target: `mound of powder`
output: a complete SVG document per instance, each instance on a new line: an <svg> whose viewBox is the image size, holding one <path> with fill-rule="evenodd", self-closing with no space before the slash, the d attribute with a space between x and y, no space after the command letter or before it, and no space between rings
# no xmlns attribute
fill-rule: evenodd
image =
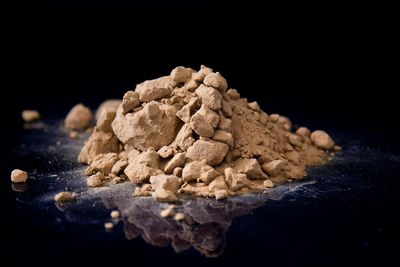
<svg viewBox="0 0 400 267"><path fill-rule="evenodd" d="M202 65L199 71L183 67L174 68L170 75L147 81L137 85L134 91L128 91L123 97L122 102L114 101L115 105L103 105L98 114L97 123L90 138L81 150L78 161L89 165L84 174L90 176L94 175L117 182L128 180L138 185L134 193L137 196L152 196L159 201L174 202L183 194L221 199L226 197L265 190L281 183L304 177L306 166L326 163L328 159L327 151L338 148L326 132L319 130L311 133L307 128L301 127L292 133L292 123L288 118L275 114L269 115L261 110L257 102L249 102L234 89L229 89L227 82L220 74Z"/></svg>

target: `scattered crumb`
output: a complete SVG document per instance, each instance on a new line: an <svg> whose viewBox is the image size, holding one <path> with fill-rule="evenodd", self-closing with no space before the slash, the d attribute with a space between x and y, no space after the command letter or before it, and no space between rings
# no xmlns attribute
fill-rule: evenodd
<svg viewBox="0 0 400 267"><path fill-rule="evenodd" d="M104 228L107 230L112 230L114 228L114 224L112 222L108 222L104 224Z"/></svg>
<svg viewBox="0 0 400 267"><path fill-rule="evenodd" d="M74 139L78 138L78 132L76 131L72 131L69 133L69 137L72 139Z"/></svg>
<svg viewBox="0 0 400 267"><path fill-rule="evenodd" d="M269 188L273 188L274 187L274 183L270 180L268 179L264 181L263 184L265 187Z"/></svg>
<svg viewBox="0 0 400 267"><path fill-rule="evenodd" d="M40 119L40 113L36 110L24 110L21 115L24 121L27 122L32 122Z"/></svg>
<svg viewBox="0 0 400 267"><path fill-rule="evenodd" d="M90 187L98 187L102 185L103 185L103 181L105 178L104 174L100 173L102 172L97 172L97 173L91 176L87 179L87 185Z"/></svg>
<svg viewBox="0 0 400 267"><path fill-rule="evenodd" d="M333 149L338 152L341 151L342 151L342 147L337 145L335 145Z"/></svg>
<svg viewBox="0 0 400 267"><path fill-rule="evenodd" d="M57 194L56 194L54 198L55 201L58 202L68 202L73 200L73 194L70 192L61 192Z"/></svg>
<svg viewBox="0 0 400 267"><path fill-rule="evenodd" d="M169 205L168 207L164 209L160 212L160 216L164 218L173 216L175 212L174 213L175 205Z"/></svg>
<svg viewBox="0 0 400 267"><path fill-rule="evenodd" d="M28 176L26 171L23 171L19 169L16 169L11 172L11 181L14 183L23 183L27 181Z"/></svg>
<svg viewBox="0 0 400 267"><path fill-rule="evenodd" d="M185 217L184 213L179 212L175 214L174 218L176 221L180 221L184 219Z"/></svg>
<svg viewBox="0 0 400 267"><path fill-rule="evenodd" d="M111 212L111 218L116 219L120 217L120 212L116 210L115 210Z"/></svg>

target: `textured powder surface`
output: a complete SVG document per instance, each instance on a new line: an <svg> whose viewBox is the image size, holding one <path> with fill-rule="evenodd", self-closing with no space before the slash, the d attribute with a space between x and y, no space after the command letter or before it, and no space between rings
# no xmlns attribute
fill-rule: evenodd
<svg viewBox="0 0 400 267"><path fill-rule="evenodd" d="M183 194L220 199L231 196L263 191L280 184L304 177L306 173L306 166L324 164L328 159L328 150L337 149L333 140L326 132L319 130L312 132L305 127L301 127L292 132L292 123L288 118L275 114L267 115L256 102L249 102L234 89L229 89L228 83L221 74L203 66L197 72L190 68L178 67L173 70L170 75L147 81L137 85L135 91L128 91L121 101L116 100L103 104L97 116L97 123L91 136L81 151L79 161L90 165L85 173L90 177L90 184L101 185L101 180L110 178L130 181L138 185L133 195L140 196L153 196L156 200L168 202L176 201ZM106 176L99 180L100 173Z"/></svg>

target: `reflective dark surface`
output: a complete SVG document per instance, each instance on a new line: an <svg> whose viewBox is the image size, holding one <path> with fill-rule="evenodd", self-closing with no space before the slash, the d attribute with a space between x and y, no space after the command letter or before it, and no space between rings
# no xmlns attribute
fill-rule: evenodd
<svg viewBox="0 0 400 267"><path fill-rule="evenodd" d="M218 201L211 199L184 199L175 210L186 214L183 221L161 218L159 212L168 205L158 203L150 198L132 198L133 185L127 183L87 190L83 173L84 168L74 160L87 134L82 134L78 140L69 139L57 120L48 120L32 126L22 134L22 144L15 148L9 159L13 162L17 161L29 171L31 176L27 184L19 185L9 184L9 189L3 188L14 200L13 216L7 219L8 228L6 237L9 255L18 255L22 249L26 257L16 258L16 263L57 261L61 256L65 264L72 263L79 258L79 262L98 263L128 263L157 264L169 259L178 265L194 260L193 265L230 263L234 261L271 261L274 265L319 264L329 265L345 261L349 263L363 262L381 264L395 260L394 242L398 237L396 211L399 207L399 155L377 148L370 147L366 141L351 135L333 135L345 149L325 167L310 168L308 177L303 181L275 188L264 193ZM66 189L77 193L76 202L55 205L53 199L55 193ZM119 209L123 215L112 232L104 231L104 223L110 221L110 210Z"/></svg>

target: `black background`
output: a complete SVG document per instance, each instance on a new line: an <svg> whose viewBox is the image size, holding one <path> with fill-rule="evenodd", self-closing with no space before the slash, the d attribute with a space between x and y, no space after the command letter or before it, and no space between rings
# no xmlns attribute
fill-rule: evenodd
<svg viewBox="0 0 400 267"><path fill-rule="evenodd" d="M82 102L94 108L103 100L109 98L118 98L141 81L167 75L177 64L197 69L203 64L221 72L230 85L251 101L257 100L266 112L287 115L294 123L335 132L348 132L365 137L371 136L371 144L395 151L399 150L395 129L397 122L397 99L392 92L397 89L390 81L394 76L392 48L394 36L390 29L391 20L377 9L364 6L348 7L297 6L289 5L278 8L252 4L206 1L172 1L167 4L162 1L148 1L140 3L93 1L48 1L47 6L39 9L20 8L9 24L10 37L6 39L11 47L6 53L12 59L7 68L11 82L3 88L2 109L4 124L8 127L2 127L3 147L6 151L18 143L22 122L20 116L20 111L27 108L38 109L44 117L63 117L74 104ZM16 227L22 225L13 207L13 194L8 191L2 192L3 211L9 220L1 222L13 235L18 232ZM8 173L14 166L2 166L2 187L8 187ZM385 136L386 142L373 143L375 133ZM40 239L41 232L32 233L34 240ZM64 246L69 246L68 237L62 236Z"/></svg>

